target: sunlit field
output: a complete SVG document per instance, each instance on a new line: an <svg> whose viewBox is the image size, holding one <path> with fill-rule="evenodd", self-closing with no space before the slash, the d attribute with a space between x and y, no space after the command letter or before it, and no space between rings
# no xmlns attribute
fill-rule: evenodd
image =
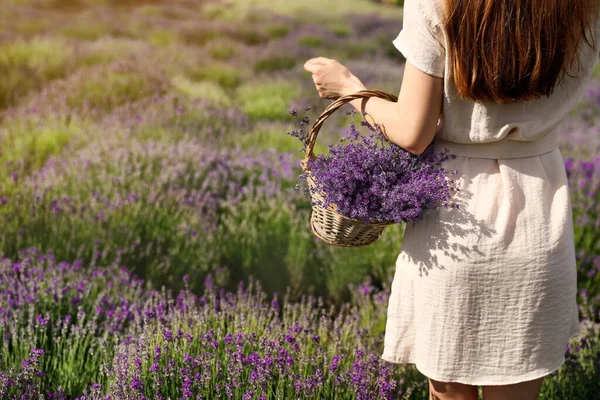
<svg viewBox="0 0 600 400"><path fill-rule="evenodd" d="M286 133L297 127L289 109L310 107L313 122L331 101L320 99L303 62L318 55L339 60L369 87L398 95L405 61L391 43L402 27L402 6L365 0L329 1L238 0L227 2L196 0L2 0L0 7L0 395L2 399L428 399L427 379L412 365L401 366L381 361L387 302L404 226L399 224L386 228L381 238L370 246L349 249L329 246L314 238L309 227L311 200L297 188L302 144ZM594 80L561 129L561 146L572 194L578 263L581 335L565 349L566 363L545 381L540 399L600 399L600 71L597 67ZM362 119L339 110L327 120L315 148L318 154L340 139L351 123Z"/></svg>

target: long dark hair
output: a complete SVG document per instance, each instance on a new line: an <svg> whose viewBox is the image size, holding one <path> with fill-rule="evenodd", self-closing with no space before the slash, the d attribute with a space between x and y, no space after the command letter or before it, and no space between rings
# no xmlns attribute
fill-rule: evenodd
<svg viewBox="0 0 600 400"><path fill-rule="evenodd" d="M534 99L551 95L556 85L567 75L572 76L569 72L575 63L580 64L578 47L582 39L590 46L595 48L594 30L599 7L598 0L444 0L445 11L443 24L447 35L450 71L459 95L477 101L488 101L501 104Z"/></svg>

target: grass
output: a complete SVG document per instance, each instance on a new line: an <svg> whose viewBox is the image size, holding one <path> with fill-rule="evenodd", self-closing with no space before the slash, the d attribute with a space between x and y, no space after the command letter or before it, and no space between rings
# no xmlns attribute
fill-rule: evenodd
<svg viewBox="0 0 600 400"><path fill-rule="evenodd" d="M209 63L211 64L206 64L189 68L185 75L193 82L205 80L219 84L223 88L230 91L240 85L244 77L240 69L225 63Z"/></svg>
<svg viewBox="0 0 600 400"><path fill-rule="evenodd" d="M329 262L324 272L326 276L327 292L332 294L336 299L343 299L346 295L348 282L358 283L366 276L372 275L379 285L393 274L396 259L399 252L405 225L395 224L385 228L380 238L374 243L364 248L341 248L330 246L324 246L320 249L324 254L319 255Z"/></svg>
<svg viewBox="0 0 600 400"><path fill-rule="evenodd" d="M347 3L333 0L307 0L300 2L290 2L286 0L230 0L215 4L210 6L208 12L213 15L218 15L218 19L229 21L237 21L244 20L251 13L257 9L262 9L267 10L272 13L297 17L301 18L307 16L325 12L329 17L342 17L350 12L355 13L372 13L391 18L397 18L401 22L402 14L402 9L397 7L384 7L368 0L353 0L351 9Z"/></svg>
<svg viewBox="0 0 600 400"><path fill-rule="evenodd" d="M134 40L121 38L115 38L107 36L93 42L87 43L77 61L78 67L90 67L95 65L108 64L131 53L137 48L139 48L140 43Z"/></svg>
<svg viewBox="0 0 600 400"><path fill-rule="evenodd" d="M78 119L68 118L42 119L18 118L6 122L0 131L0 136L3 150L0 154L0 164L16 166L16 171L3 168L0 174L0 179L5 179L8 173L17 172L21 175L40 169L50 157L59 155L74 137L84 138L91 126L86 122Z"/></svg>
<svg viewBox="0 0 600 400"><path fill-rule="evenodd" d="M348 36L351 32L351 28L345 23L341 21L336 20L332 20L332 21L327 23L325 26L329 31L333 33L337 36L340 37L344 37Z"/></svg>
<svg viewBox="0 0 600 400"><path fill-rule="evenodd" d="M291 205L280 199L267 203L252 201L242 203L223 218L222 227L215 243L218 247L222 265L229 265L232 282L238 281L243 277L251 275L257 277L269 292L285 293L286 286L290 286L292 296L296 298L307 292L322 292L325 281L312 278L316 274L322 275L323 263L316 259L313 249L315 245L313 238L308 230L306 214L300 213ZM289 285L283 282L295 282Z"/></svg>
<svg viewBox="0 0 600 400"><path fill-rule="evenodd" d="M179 75L173 78L172 83L175 89L189 98L194 99L202 99L207 100L219 107L228 107L232 105L231 99L223 88L217 83L208 80L200 81L193 81L183 76Z"/></svg>
<svg viewBox="0 0 600 400"><path fill-rule="evenodd" d="M135 12L139 12L141 14L152 17L158 17L162 15L163 13L163 8L159 6L155 5L143 5L145 6L138 7Z"/></svg>
<svg viewBox="0 0 600 400"><path fill-rule="evenodd" d="M93 41L99 39L107 34L107 27L102 24L96 22L90 21L82 21L73 25L64 27L60 31L62 35L68 38L72 39L89 41Z"/></svg>
<svg viewBox="0 0 600 400"><path fill-rule="evenodd" d="M15 105L17 101L29 92L40 88L46 83L52 80L64 77L74 66L74 53L68 42L60 38L51 37L47 38L35 38L30 41L17 41L0 46L0 85L0 109Z"/></svg>
<svg viewBox="0 0 600 400"><path fill-rule="evenodd" d="M317 36L310 35L306 35L299 38L298 41L300 45L310 47L318 47L322 45L323 41L321 37Z"/></svg>
<svg viewBox="0 0 600 400"><path fill-rule="evenodd" d="M73 55L72 51L67 42L60 38L37 38L29 42L21 41L17 41L0 47L0 59L2 63L18 67L28 68L36 71L45 78L52 79L64 76L65 72L64 67Z"/></svg>
<svg viewBox="0 0 600 400"><path fill-rule="evenodd" d="M213 20L218 19L223 19L226 15L226 10L221 4L217 3L211 3L205 4L202 8L202 16L207 19Z"/></svg>
<svg viewBox="0 0 600 400"><path fill-rule="evenodd" d="M266 28L266 33L272 38L280 38L285 37L289 34L290 30L290 27L284 24L279 24L277 25L272 25Z"/></svg>
<svg viewBox="0 0 600 400"><path fill-rule="evenodd" d="M180 140L184 137L180 131L174 129L161 126L153 125L144 125L131 132L131 136L143 143L146 142L171 142Z"/></svg>
<svg viewBox="0 0 600 400"><path fill-rule="evenodd" d="M215 37L215 39L207 40L205 47L208 53L213 59L218 60L228 60L235 56L239 53L240 49L240 45L235 41L229 38Z"/></svg>
<svg viewBox="0 0 600 400"><path fill-rule="evenodd" d="M340 55L341 58L346 59L355 59L373 56L377 52L379 47L375 41L367 39L363 39L352 42L342 48L336 49L336 53Z"/></svg>
<svg viewBox="0 0 600 400"><path fill-rule="evenodd" d="M29 37L42 33L50 27L49 21L37 20L22 20L16 24L15 30L20 34Z"/></svg>
<svg viewBox="0 0 600 400"><path fill-rule="evenodd" d="M158 29L151 32L148 36L148 42L156 46L163 47L168 47L174 43L177 39L177 34L172 31L164 29Z"/></svg>
<svg viewBox="0 0 600 400"><path fill-rule="evenodd" d="M287 81L279 80L270 80L259 82L251 82L241 85L238 89L237 96L244 110L253 122L264 119L271 120L290 121L294 118L286 111L290 108L291 101L298 95L298 90L297 85Z"/></svg>
<svg viewBox="0 0 600 400"><path fill-rule="evenodd" d="M272 122L258 122L252 130L244 134L233 137L228 141L231 146L239 146L246 150L253 151L258 151L261 149L274 149L279 152L295 153L299 159L304 155L299 150L303 147L297 138L294 138L286 133L290 131L295 127L291 123ZM314 149L315 153L325 153L327 150L327 146L321 142L316 142Z"/></svg>
<svg viewBox="0 0 600 400"><path fill-rule="evenodd" d="M294 57L283 55L273 55L267 57L260 60L255 63L254 68L255 72L272 72L282 70L289 70L294 68L297 63L297 59Z"/></svg>
<svg viewBox="0 0 600 400"><path fill-rule="evenodd" d="M182 29L180 32L183 41L187 44L191 45L202 46L206 45L210 41L222 37L222 35L218 31L211 28L200 25L197 25L192 28Z"/></svg>
<svg viewBox="0 0 600 400"><path fill-rule="evenodd" d="M225 34L235 40L245 44L249 46L255 46L262 45L268 42L270 38L262 29L258 29L253 25L241 24L239 25L235 25L232 29L228 30Z"/></svg>
<svg viewBox="0 0 600 400"><path fill-rule="evenodd" d="M595 67L593 71L593 75L595 78L599 78L600 76L600 63L596 63Z"/></svg>
<svg viewBox="0 0 600 400"><path fill-rule="evenodd" d="M378 35L376 39L377 43L378 43L377 47L383 50L385 55L390 58L399 62L405 62L406 60L402 53L394 46L390 37L385 35Z"/></svg>
<svg viewBox="0 0 600 400"><path fill-rule="evenodd" d="M127 72L106 71L91 78L78 80L67 95L67 105L72 108L77 109L82 109L85 107L109 111L116 107L129 103L134 102L144 97L150 96L156 93L159 89L152 86L146 78L135 73Z"/></svg>

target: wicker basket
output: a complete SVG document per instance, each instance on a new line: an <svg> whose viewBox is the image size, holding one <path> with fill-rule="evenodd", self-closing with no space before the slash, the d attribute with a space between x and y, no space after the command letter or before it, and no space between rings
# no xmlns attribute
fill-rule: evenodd
<svg viewBox="0 0 600 400"><path fill-rule="evenodd" d="M333 204L326 208L313 204L310 221L313 234L327 244L342 247L359 247L369 245L379 238L384 228L395 222L367 223L341 215L336 211L337 207ZM308 166L308 161L315 158L313 148L320 129L324 121L338 109L350 101L362 98L379 97L393 102L397 102L397 97L379 90L363 90L353 94L341 97L329 105L315 122L308 136L306 143L306 154L301 163L303 169L306 174L307 182L311 191L312 200L324 201L323 192L313 193L315 186L314 178Z"/></svg>

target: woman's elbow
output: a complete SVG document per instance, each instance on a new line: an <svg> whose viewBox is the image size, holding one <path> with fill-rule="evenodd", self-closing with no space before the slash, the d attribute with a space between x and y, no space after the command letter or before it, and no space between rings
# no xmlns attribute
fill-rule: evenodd
<svg viewBox="0 0 600 400"><path fill-rule="evenodd" d="M428 141L424 140L406 140L401 141L397 141L395 144L414 155L421 155L427 148L431 142L431 140Z"/></svg>
<svg viewBox="0 0 600 400"><path fill-rule="evenodd" d="M416 156L418 156L422 154L426 149L428 147L418 146L408 146L403 148L405 150Z"/></svg>
<svg viewBox="0 0 600 400"><path fill-rule="evenodd" d="M389 139L394 143L414 155L419 155L423 153L434 139L435 133L436 125L428 126L422 126L407 123L403 124L400 124L398 128L393 130L394 134L389 136Z"/></svg>

